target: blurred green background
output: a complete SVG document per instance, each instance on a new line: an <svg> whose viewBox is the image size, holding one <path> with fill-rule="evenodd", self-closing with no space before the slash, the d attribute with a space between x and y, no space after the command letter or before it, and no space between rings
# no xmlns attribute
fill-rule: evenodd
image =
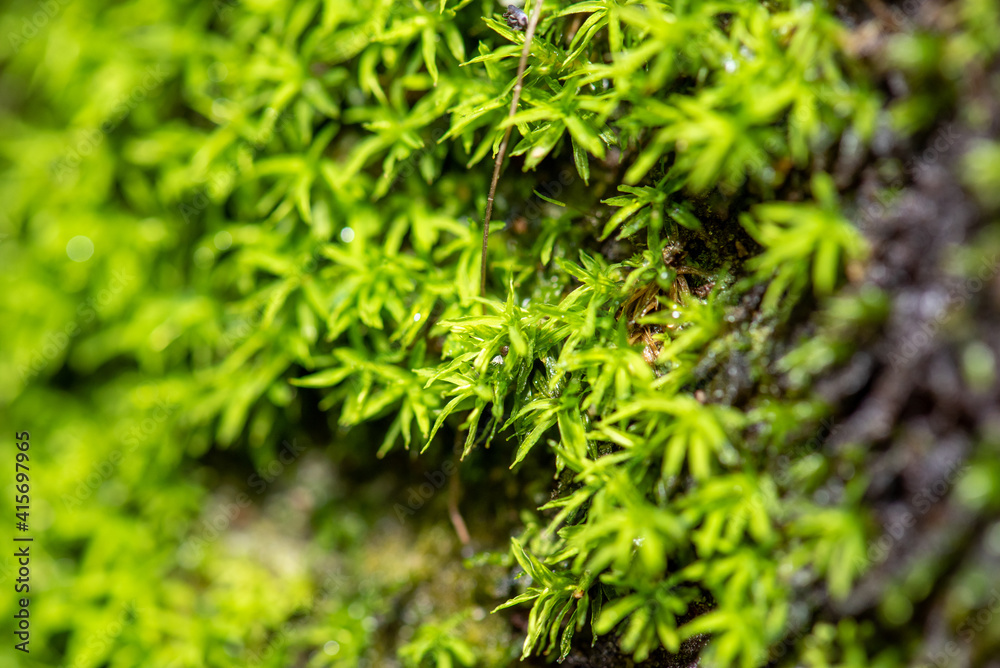
<svg viewBox="0 0 1000 668"><path fill-rule="evenodd" d="M449 635L473 613L481 622L467 632L487 650L483 661L516 655L517 645L486 615L497 592L477 590L454 559L457 544L438 489L421 512L401 523L392 508L442 467L448 451L412 464L407 454L374 459L388 425L338 431L286 381L317 338L316 287L307 283L319 265L318 242L378 233L391 206L369 200L373 179L362 177L312 209L312 225L288 224L305 178L318 179L313 129L329 139L347 102L372 99L338 67L311 68L312 61L345 62L372 41L370 25L389 23L392 3L288 2L110 2L74 0L5 3L0 24L0 263L4 284L0 297L0 401L4 433L31 432L31 654L13 652L7 631L17 600L11 593L16 567L7 537L0 561L3 666L179 666L396 665L395 653L424 621L443 621ZM13 517L13 472L3 480L2 514ZM275 290L295 294L283 309L267 309ZM266 154L280 157L255 173L250 163ZM6 437L2 452L12 463L15 443ZM432 15L421 7L407 7L409 15ZM244 196L228 197L239 182ZM470 254L479 241L468 232Z"/></svg>

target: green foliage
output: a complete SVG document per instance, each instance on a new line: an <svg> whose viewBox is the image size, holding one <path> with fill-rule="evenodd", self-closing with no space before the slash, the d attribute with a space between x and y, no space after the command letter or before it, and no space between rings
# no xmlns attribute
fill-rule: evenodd
<svg viewBox="0 0 1000 668"><path fill-rule="evenodd" d="M522 603L532 601L533 605L523 650L523 658L535 651L541 652L558 648L562 658L568 654L573 633L583 627L590 605L588 591L593 583L593 579L587 572L579 579L555 572L526 551L515 538L512 542L513 553L519 565L531 579L532 583L524 593L498 607L494 612ZM565 621L565 629L560 628Z"/></svg>
<svg viewBox="0 0 1000 668"><path fill-rule="evenodd" d="M221 483L209 457L227 448L263 473L286 435L323 435L335 457L391 457L401 448L448 453L458 432L464 458L492 444L517 473L559 481L558 492L510 547L525 588L496 610L531 604L523 655L568 655L576 633L613 634L637 661L707 633L706 666L754 666L787 633L794 578L823 581L837 600L849 594L865 556L868 523L855 497L838 505L818 503L774 462L777 455L797 457L823 411L806 399L754 396L738 408L709 391L706 368L730 354L747 355L755 384L787 372L797 390L837 357L824 340L777 353L769 337L793 308L814 298L853 323L884 317L877 294L846 304L830 300L865 256L864 244L841 206L836 186L814 159L845 134L866 143L882 117L875 88L843 49L846 29L823 2L547 1L530 56L520 109L507 116L524 34L509 28L489 0L423 2L284 0L210 4L81 1L67 5L38 36L0 47L6 108L0 111L0 198L5 202L0 260L18 282L0 293L4 317L1 401L18 424L55 422L40 453L40 495L66 508L46 511L49 551L41 560L65 600L49 609L37 641L52 665L243 665L303 614L310 619L264 661L277 667L309 654L313 665L337 665L314 652L336 628L344 662L371 655L378 643L367 620L387 607L359 589L321 596L322 549L313 546L295 569L236 558L225 540L189 555ZM478 648L453 630L468 619L461 614L418 626L397 652L407 666L476 666ZM995 35L967 18L961 45L916 36L891 50L900 65L931 75L997 46ZM497 215L510 224L489 241L488 297L478 297L480 225L492 157L510 125L518 134L500 184ZM802 655L809 666L859 665L862 629L816 627ZM360 516L334 530L328 506L316 529L299 526L303 542L328 540L358 560L368 537ZM86 648L109 611L130 601L140 611L133 625L96 650ZM732 313L746 293L766 283L765 324L737 322ZM988 199L995 146L970 155L969 182ZM938 109L923 97L893 111L904 128L920 128ZM94 256L67 262L67 243L81 235L93 242ZM23 2L2 21L15 32L36 7ZM628 250L624 259L601 244L614 235ZM115 480L86 481L110 460ZM388 577L377 594L387 599L403 585ZM670 262L670 249L683 246L688 259ZM986 3L966 2L971 17Z"/></svg>
<svg viewBox="0 0 1000 668"><path fill-rule="evenodd" d="M862 255L863 241L857 231L842 215L835 197L835 187L829 175L820 173L813 176L812 190L817 202L815 206L782 202L768 203L756 206L753 211L761 223L756 225L750 216L745 216L742 220L744 226L766 250L750 263L760 278L774 277L764 301L765 309L773 309L786 291L791 291L793 297L805 287L805 282L811 279L815 294L820 297L829 296L836 286L845 260L857 259Z"/></svg>
<svg viewBox="0 0 1000 668"><path fill-rule="evenodd" d="M454 618L438 624L425 624L420 627L415 638L399 650L400 657L406 666L417 668L427 665L446 668L454 666L464 666L468 667L476 665L476 655L475 648L465 641L454 635L456 625L460 622L462 618Z"/></svg>

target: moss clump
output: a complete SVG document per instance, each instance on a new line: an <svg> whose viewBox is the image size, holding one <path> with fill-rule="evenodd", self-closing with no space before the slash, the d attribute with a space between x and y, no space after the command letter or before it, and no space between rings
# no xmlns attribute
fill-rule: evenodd
<svg viewBox="0 0 1000 668"><path fill-rule="evenodd" d="M530 52L519 109L507 117L524 36L491 0L207 3L80 1L44 12L25 2L3 16L0 198L5 202L0 256L17 282L1 293L5 383L0 396L16 427L40 441L37 524L47 528L36 642L49 665L490 665L563 659L570 665L900 665L943 648L975 611L990 607L983 584L996 560L996 354L996 273L978 277L982 258L996 248L997 72L996 6L988 2L860 7L811 2L545 2ZM493 156L510 125L515 136L497 194L484 297L480 297L480 238ZM986 657L997 644L996 625L985 624L959 646L966 657ZM919 544L892 534L902 511L934 538ZM948 280L975 280L949 310L934 309Z"/></svg>

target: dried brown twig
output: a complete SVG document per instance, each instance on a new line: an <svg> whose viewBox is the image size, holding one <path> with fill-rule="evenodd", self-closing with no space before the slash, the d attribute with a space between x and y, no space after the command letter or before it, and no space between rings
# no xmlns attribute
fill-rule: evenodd
<svg viewBox="0 0 1000 668"><path fill-rule="evenodd" d="M507 127L498 151L488 197L484 221L481 267L481 296L485 296L485 289L487 270L487 252L489 232L495 194L500 172L512 130L513 124ZM523 78L532 41L540 16L543 0L539 0L534 7L526 28L525 39L518 67L508 119L513 117L516 112L520 97L523 83Z"/></svg>
<svg viewBox="0 0 1000 668"><path fill-rule="evenodd" d="M471 539L468 529L459 509L459 504L461 493L461 486L459 472L462 448L461 429L456 429L454 444L455 470L449 482L448 513L453 526L462 545L468 545Z"/></svg>

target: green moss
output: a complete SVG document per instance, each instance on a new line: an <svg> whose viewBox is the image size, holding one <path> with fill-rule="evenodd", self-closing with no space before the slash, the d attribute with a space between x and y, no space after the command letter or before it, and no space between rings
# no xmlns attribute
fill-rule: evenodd
<svg viewBox="0 0 1000 668"><path fill-rule="evenodd" d="M962 2L955 31L894 36L887 53L919 90L885 108L876 75L849 51L856 36L826 2L545 2L517 114L507 117L523 35L507 26L496 3L281 0L238 3L104 3L78 0L29 31L37 6L22 2L4 16L0 158L1 262L18 281L0 293L4 319L1 402L38 443L37 522L48 531L39 563L38 665L388 665L396 651L403 665L505 665L522 639L500 612L484 621L480 611L529 609L522 656L565 657L588 637L609 635L635 662L702 647L706 666L757 666L780 646L806 665L903 665L903 649L882 649L870 622L817 622L795 643L799 596L808 584L843 603L867 568L874 524L864 503L864 472L825 498L816 494L837 467L863 465L854 450L829 459L814 452L830 409L810 391L819 375L852 357L852 337L877 330L887 315L886 295L860 283L869 249L854 223L854 191L828 167L833 148L848 140L864 150L891 118L907 134L927 129L955 104L951 73L987 61L999 47L982 19L996 13L990 3ZM460 487L477 545L501 550L500 565L456 567L458 547L445 527L445 491L410 525L384 529L405 489L407 467L447 461L453 450L464 457ZM489 239L486 298L479 297L480 238L492 157L510 124L516 135L498 191L496 217L504 226ZM991 207L998 145L984 143L966 157L966 182ZM912 613L907 594L893 591L881 602L884 619L902 626ZM989 505L995 491L981 473L962 484L969 501ZM988 352L971 347L966 365L978 369ZM500 572L521 575L515 586L495 586ZM284 559L246 546L280 544Z"/></svg>

